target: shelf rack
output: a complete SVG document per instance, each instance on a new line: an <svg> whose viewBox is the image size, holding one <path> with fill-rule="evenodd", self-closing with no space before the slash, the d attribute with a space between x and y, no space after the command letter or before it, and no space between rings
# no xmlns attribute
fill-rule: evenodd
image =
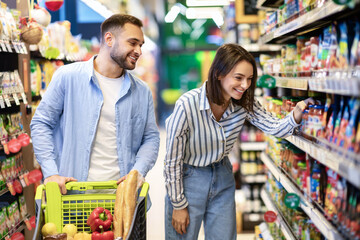
<svg viewBox="0 0 360 240"><path fill-rule="evenodd" d="M288 225L287 222L282 213L278 208L273 202L271 198L264 188L263 188L260 193L260 195L264 203L268 210L275 212L277 215L277 219L275 222L275 223L281 230L287 240L297 240L297 239Z"/></svg>
<svg viewBox="0 0 360 240"><path fill-rule="evenodd" d="M324 236L326 239L333 240L342 240L344 239L340 233L337 230L326 218L312 203L310 199L303 194L299 189L275 164L263 151L261 154L261 159L271 172L276 180L279 181L288 193L293 193L297 194L300 198L300 206Z"/></svg>
<svg viewBox="0 0 360 240"><path fill-rule="evenodd" d="M341 79L338 79L330 77L281 77L275 76L276 82L276 87L287 88L301 90L308 90L326 93L334 94L338 94L342 95L360 97L360 78L353 78L345 77ZM338 72L341 74L341 71Z"/></svg>
<svg viewBox="0 0 360 240"><path fill-rule="evenodd" d="M267 142L240 142L239 146L242 151L261 151L265 150L266 146L267 146Z"/></svg>
<svg viewBox="0 0 360 240"><path fill-rule="evenodd" d="M318 142L313 142L300 136L293 135L285 139L290 142L299 148L324 165L330 168L338 173L358 188L360 188L360 155L346 150L319 138L314 139Z"/></svg>
<svg viewBox="0 0 360 240"><path fill-rule="evenodd" d="M314 27L318 28L322 25L326 25L328 22L323 20L326 18L330 18L333 15L341 12L347 8L346 6L336 4L332 1L328 1L322 6L314 9L298 17L297 19L283 25L276 29L271 32L261 36L259 40L260 44L273 43L281 43L287 40L286 36L291 35L295 36L295 32L296 33L303 31L307 31Z"/></svg>

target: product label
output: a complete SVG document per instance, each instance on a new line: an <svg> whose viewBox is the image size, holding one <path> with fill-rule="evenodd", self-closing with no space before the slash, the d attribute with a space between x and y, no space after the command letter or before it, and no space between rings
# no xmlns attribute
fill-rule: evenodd
<svg viewBox="0 0 360 240"><path fill-rule="evenodd" d="M284 204L285 202L286 207L293 209L294 209L298 208L300 203L300 199L298 195L294 193L287 193L284 199Z"/></svg>
<svg viewBox="0 0 360 240"><path fill-rule="evenodd" d="M271 211L267 211L264 215L264 220L269 223L275 222L277 218L277 216L275 212Z"/></svg>

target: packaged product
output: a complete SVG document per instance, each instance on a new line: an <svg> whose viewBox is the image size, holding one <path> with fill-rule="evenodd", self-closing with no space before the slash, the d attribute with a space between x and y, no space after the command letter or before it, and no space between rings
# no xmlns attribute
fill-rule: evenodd
<svg viewBox="0 0 360 240"><path fill-rule="evenodd" d="M339 176L336 172L331 169L326 167L327 177L327 186L326 191L325 204L324 209L327 215L332 218L336 215L337 215L337 210L335 204L336 198L338 195L338 190L336 187L339 180Z"/></svg>
<svg viewBox="0 0 360 240"><path fill-rule="evenodd" d="M338 67L342 69L344 69L348 68L349 64L348 37L348 33L347 26L346 22L343 22L339 24L340 34L338 53L338 57L339 63Z"/></svg>
<svg viewBox="0 0 360 240"><path fill-rule="evenodd" d="M357 133L355 139L354 151L355 153L359 153L360 151L360 119L359 117L357 129Z"/></svg>
<svg viewBox="0 0 360 240"><path fill-rule="evenodd" d="M360 36L360 26L359 22L356 22L355 25L355 34L351 48L350 53L350 66L352 67L359 66L360 64L360 46L359 42Z"/></svg>
<svg viewBox="0 0 360 240"><path fill-rule="evenodd" d="M349 122L345 130L345 135L343 140L340 144L340 146L342 146L346 149L351 150L349 151L354 151L355 142L356 130L356 125L357 121L355 121L359 118L360 100L360 99L358 99L354 98L350 100L349 105L350 113L350 117Z"/></svg>
<svg viewBox="0 0 360 240"><path fill-rule="evenodd" d="M345 131L348 125L350 117L351 112L350 105L350 101L346 101L349 103L345 105L345 107L344 111L343 116L340 122L340 125L337 137L334 142L335 143L339 146L343 146L344 145L345 137Z"/></svg>
<svg viewBox="0 0 360 240"><path fill-rule="evenodd" d="M338 46L336 28L334 24L333 24L328 27L324 29L322 45L322 55L321 59L323 63L324 68L329 69L331 69L338 68L339 64L337 58L336 53Z"/></svg>
<svg viewBox="0 0 360 240"><path fill-rule="evenodd" d="M320 185L321 171L319 163L315 160L314 161L312 167L310 178L310 193L312 200L316 202L321 203L320 194Z"/></svg>
<svg viewBox="0 0 360 240"><path fill-rule="evenodd" d="M340 101L340 106L339 111L336 118L334 125L333 135L330 141L336 143L339 134L341 119L342 121L343 113L346 111L344 111L347 105L347 102L345 97L342 97Z"/></svg>

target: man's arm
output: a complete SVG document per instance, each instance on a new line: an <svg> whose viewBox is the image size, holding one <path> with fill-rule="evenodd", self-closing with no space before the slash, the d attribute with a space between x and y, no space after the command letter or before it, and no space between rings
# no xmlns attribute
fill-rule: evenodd
<svg viewBox="0 0 360 240"><path fill-rule="evenodd" d="M137 153L136 157L136 161L133 169L137 169L141 175L145 177L147 173L154 165L157 159L160 141L158 127L156 123L154 108L152 95L149 89L148 91L148 106L147 115L144 132L142 138L141 145Z"/></svg>
<svg viewBox="0 0 360 240"><path fill-rule="evenodd" d="M54 128L59 124L60 117L63 111L64 101L64 87L62 81L62 70L60 67L54 74L51 82L38 107L30 124L33 146L36 158L40 165L45 179L45 184L49 181L54 181L58 183L63 193L66 193L65 182L76 179L59 176L58 168L56 162L57 154L55 150L55 143L53 133Z"/></svg>

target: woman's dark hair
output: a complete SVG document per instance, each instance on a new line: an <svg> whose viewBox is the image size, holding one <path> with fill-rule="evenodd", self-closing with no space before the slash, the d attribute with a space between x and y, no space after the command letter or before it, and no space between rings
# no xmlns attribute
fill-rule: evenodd
<svg viewBox="0 0 360 240"><path fill-rule="evenodd" d="M135 17L131 15L125 14L115 14L105 20L101 25L101 33L102 41L104 40L104 36L106 32L113 31L117 29L122 28L126 23L130 23L135 25L141 28L143 26L142 21Z"/></svg>
<svg viewBox="0 0 360 240"><path fill-rule="evenodd" d="M246 61L250 63L253 67L253 79L250 86L244 93L240 100L232 99L234 103L243 107L247 110L253 112L254 94L256 84L257 76L257 70L256 63L254 57L250 53L240 46L236 44L225 44L218 48L218 49L209 71L207 86L207 94L209 101L210 101L216 104L221 105L225 103L225 99L223 98L221 82L218 80L220 76L226 76L235 66L237 64L242 61Z"/></svg>

